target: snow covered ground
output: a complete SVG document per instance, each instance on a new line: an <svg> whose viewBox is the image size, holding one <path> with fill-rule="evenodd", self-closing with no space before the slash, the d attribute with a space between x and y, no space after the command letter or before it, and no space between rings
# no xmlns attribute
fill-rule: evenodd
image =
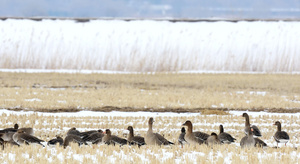
<svg viewBox="0 0 300 164"><path fill-rule="evenodd" d="M20 162L21 157L24 161L37 162L45 159L47 163L65 162L70 163L84 163L88 162L97 163L105 161L109 163L135 163L138 161L144 163L212 163L234 163L247 162L260 163L280 161L280 163L291 163L300 161L300 154L299 149L294 149L300 145L299 135L300 113L284 113L284 114L260 112L234 111L228 113L230 115L203 115L200 113L166 113L144 112L98 112L84 111L73 113L47 113L37 112L11 111L4 109L0 109L0 116L5 116L2 123L2 127L11 127L15 122L7 119L12 118L20 118L19 121L23 118L36 118L36 121L27 121L24 126L29 125L36 127L36 134L48 134L47 140L51 139L49 133L55 133L58 129L61 133L64 133L77 122L79 126L91 127L93 125L100 127L110 128L114 134L122 136L127 133L124 129L129 125L135 126L136 134L144 134L147 130L146 123L149 117L154 117L155 121L154 126L154 130L160 133L164 133L165 137L176 143L176 145L159 147L151 146L145 146L140 148L129 146L109 146L101 144L96 146L82 146L78 148L76 144L66 149L58 147L48 147L42 148L39 146L22 146L21 148L15 147L4 149L0 156L0 160L6 163L13 162ZM200 130L208 133L213 131L218 132L218 125L223 124L225 131L232 134L237 140L235 144L227 145L211 148L204 145L198 146L185 146L182 149L177 143L177 138L180 132L181 124L188 119L192 120L194 124L194 130ZM243 136L244 118L240 117L243 112L247 112L250 116L251 122L259 127L263 135L262 139L269 145L269 148L261 149L241 149L239 145L240 140ZM282 128L290 134L291 139L287 146L281 145L279 149L271 148L276 145L272 135L276 132L276 127L272 125L278 118L282 123ZM63 121L64 127L57 128L58 122ZM78 129L82 131L93 129L80 127ZM29 149L34 152L23 151ZM169 133L163 132L169 130ZM53 128L49 127L54 124Z"/></svg>
<svg viewBox="0 0 300 164"><path fill-rule="evenodd" d="M104 70L138 72L173 71L237 71L260 72L300 72L300 67L298 63L300 51L299 45L300 39L300 22L267 22L259 21L251 22L241 21L236 23L223 21L215 22L176 22L145 20L130 21L114 20L93 20L83 23L79 23L72 20L43 20L39 21L8 19L0 22L0 68L27 68L50 69L77 69Z"/></svg>

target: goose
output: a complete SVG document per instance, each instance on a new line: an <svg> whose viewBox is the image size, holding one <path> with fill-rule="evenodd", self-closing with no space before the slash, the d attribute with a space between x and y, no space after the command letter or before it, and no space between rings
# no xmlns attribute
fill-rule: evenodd
<svg viewBox="0 0 300 164"><path fill-rule="evenodd" d="M90 135L83 137L83 140L88 143L89 142L91 142L93 144L97 144L103 141L102 140L102 139L104 135L102 130L100 129L95 132L90 134Z"/></svg>
<svg viewBox="0 0 300 164"><path fill-rule="evenodd" d="M47 144L47 145L51 146L49 145L53 145L60 144L58 145L62 146L64 141L63 138L57 135L56 138L49 140Z"/></svg>
<svg viewBox="0 0 300 164"><path fill-rule="evenodd" d="M72 127L72 128L68 130L67 135L67 136L70 135L74 135L82 137L80 136L82 136L80 131L79 131L74 127Z"/></svg>
<svg viewBox="0 0 300 164"><path fill-rule="evenodd" d="M286 144L289 140L290 139L288 133L284 131L281 130L281 123L278 121L276 121L274 125L278 126L277 127L277 132L273 135L275 136L273 136L276 142L277 142L277 146L278 148L278 143L285 143L285 147L286 145Z"/></svg>
<svg viewBox="0 0 300 164"><path fill-rule="evenodd" d="M262 136L260 131L257 126L253 125L250 124L250 122L249 115L247 113L243 113L242 117L245 117L245 129L244 130L246 135L247 133L247 128L248 126L253 128L253 136L256 137L261 137Z"/></svg>
<svg viewBox="0 0 300 164"><path fill-rule="evenodd" d="M13 134L14 136L15 132L8 132L6 133L0 133L0 140L1 138L4 142L4 144L9 144L13 146L16 145L20 146L13 140Z"/></svg>
<svg viewBox="0 0 300 164"><path fill-rule="evenodd" d="M111 135L111 133L110 129L106 129L105 132L102 133L107 134L102 137L102 142L108 145L113 144L113 145L117 144L121 145L119 146L125 145L127 144L127 140L114 135Z"/></svg>
<svg viewBox="0 0 300 164"><path fill-rule="evenodd" d="M127 139L130 144L141 146L146 144L145 141L144 137L138 136L134 136L134 131L132 126L128 126L127 130L129 130L129 135Z"/></svg>
<svg viewBox="0 0 300 164"><path fill-rule="evenodd" d="M16 133L14 132L8 132L4 133L0 133L0 138L7 142L13 141L13 135Z"/></svg>
<svg viewBox="0 0 300 164"><path fill-rule="evenodd" d="M205 140L205 144L206 144L210 146L214 145L221 144L221 142L218 138L218 135L217 134L213 132L214 133L210 133L212 134L206 139L208 140Z"/></svg>
<svg viewBox="0 0 300 164"><path fill-rule="evenodd" d="M87 145L88 144L84 141L83 140L80 136L71 134L70 134L66 136L63 143L64 148L66 148L71 142L76 143L79 145L79 146L85 144L83 145Z"/></svg>
<svg viewBox="0 0 300 164"><path fill-rule="evenodd" d="M153 129L152 128L154 121L155 120L151 117L148 122L148 129L145 139L145 143L148 145L166 145L175 144L171 142L166 139L161 135L157 133L153 133Z"/></svg>
<svg viewBox="0 0 300 164"><path fill-rule="evenodd" d="M27 127L25 128L19 128L19 130L22 130L26 133L32 135L34 135L34 131L33 128Z"/></svg>
<svg viewBox="0 0 300 164"><path fill-rule="evenodd" d="M243 148L248 147L248 148L256 146L255 145L255 140L253 136L253 128L248 127L247 130L247 135L241 139L240 144L241 147Z"/></svg>
<svg viewBox="0 0 300 164"><path fill-rule="evenodd" d="M183 145L187 143L187 142L184 137L185 137L186 131L184 127L182 127L181 130L181 132L178 138L178 141L181 146L182 148L183 146Z"/></svg>
<svg viewBox="0 0 300 164"><path fill-rule="evenodd" d="M34 143L39 144L43 146L44 147L43 143L42 145L41 143L42 142L46 142L42 140L37 138L37 137L31 135L26 133L22 130L19 129L13 136L13 140L19 145L25 144L24 143L28 145L28 144L32 144Z"/></svg>
<svg viewBox="0 0 300 164"><path fill-rule="evenodd" d="M14 133L18 131L16 130L22 130L26 133L32 135L34 134L33 129L34 128L28 128L30 127L24 128L19 128L19 125L16 123L14 126L14 128L6 128L2 130L0 130L0 133Z"/></svg>
<svg viewBox="0 0 300 164"><path fill-rule="evenodd" d="M187 120L183 125L183 126L187 126L188 128L184 138L185 138L186 141L190 144L203 144L207 138L210 136L207 134L199 131L193 132L193 126L191 121L189 120Z"/></svg>
<svg viewBox="0 0 300 164"><path fill-rule="evenodd" d="M235 142L236 139L234 138L229 134L225 132L224 133L223 125L220 125L219 128L220 132L218 136L218 137L222 144L223 143L230 144L230 143Z"/></svg>
<svg viewBox="0 0 300 164"><path fill-rule="evenodd" d="M4 133L13 132L17 132L18 128L18 124L15 124L13 128L7 128L0 130L0 133Z"/></svg>

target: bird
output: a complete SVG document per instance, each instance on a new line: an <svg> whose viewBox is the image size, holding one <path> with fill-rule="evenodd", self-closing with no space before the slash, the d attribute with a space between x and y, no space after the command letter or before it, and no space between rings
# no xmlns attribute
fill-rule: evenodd
<svg viewBox="0 0 300 164"><path fill-rule="evenodd" d="M186 131L184 127L182 127L181 130L181 132L178 138L178 141L181 146L182 148L184 144L187 144L187 142L184 137L185 137Z"/></svg>
<svg viewBox="0 0 300 164"><path fill-rule="evenodd" d="M34 131L33 128L27 127L25 128L20 128L17 130L22 130L26 133L32 135L34 135Z"/></svg>
<svg viewBox="0 0 300 164"><path fill-rule="evenodd" d="M34 144L34 143L42 145L44 148L44 145L40 142L46 142L36 137L31 135L24 132L23 130L19 129L13 136L13 140L19 145L25 144L29 145L30 144Z"/></svg>
<svg viewBox="0 0 300 164"><path fill-rule="evenodd" d="M3 133L14 132L12 133L17 132L19 126L17 125L19 124L15 124L13 128L7 128L0 130L0 133Z"/></svg>
<svg viewBox="0 0 300 164"><path fill-rule="evenodd" d="M246 136L243 137L240 142L240 146L243 148L248 147L248 148L256 146L255 145L255 140L253 136L253 128L251 127L249 127L245 130L247 130L247 132Z"/></svg>
<svg viewBox="0 0 300 164"><path fill-rule="evenodd" d="M82 137L80 136L82 136L80 131L79 131L74 127L73 127L67 131L67 136L70 135L74 135Z"/></svg>
<svg viewBox="0 0 300 164"><path fill-rule="evenodd" d="M218 136L218 137L222 144L223 143L230 144L230 143L235 142L236 139L234 138L229 134L225 132L224 133L223 125L220 125L219 128L220 132Z"/></svg>
<svg viewBox="0 0 300 164"><path fill-rule="evenodd" d="M98 144L98 143L102 142L102 139L104 135L102 130L101 129L97 130L97 131L86 136L82 138L85 142L94 144Z"/></svg>
<svg viewBox="0 0 300 164"><path fill-rule="evenodd" d="M247 129L248 125L250 127L252 127L253 131L253 136L256 137L260 137L262 136L260 131L257 126L253 125L250 124L250 122L249 115L247 113L243 113L242 117L245 117L245 127L244 131L246 135L247 133Z"/></svg>
<svg viewBox="0 0 300 164"><path fill-rule="evenodd" d="M199 131L193 132L193 126L191 121L189 120L187 120L183 125L183 126L187 126L188 128L184 138L185 138L186 141L190 144L203 144L207 139L210 135L207 134Z"/></svg>
<svg viewBox="0 0 300 164"><path fill-rule="evenodd" d="M218 138L218 135L217 134L213 132L214 133L210 133L212 134L206 139L208 140L205 140L205 144L207 144L209 146L220 144L221 144L221 142Z"/></svg>
<svg viewBox="0 0 300 164"><path fill-rule="evenodd" d="M277 127L277 130L273 137L274 137L274 138L277 143L277 147L278 147L278 143L285 143L285 147L286 145L286 144L289 140L290 139L288 133L284 131L281 130L281 123L278 121L276 121L274 125L278 126Z"/></svg>
<svg viewBox="0 0 300 164"><path fill-rule="evenodd" d="M127 144L127 140L114 135L111 135L111 133L110 129L106 129L105 132L102 132L105 134L102 139L102 142L108 145L112 144L113 145L119 144L120 146L125 145Z"/></svg>
<svg viewBox="0 0 300 164"><path fill-rule="evenodd" d="M13 141L13 134L14 136L15 132L13 132L9 131L11 132L1 133L0 134L0 139L1 137L4 141L8 142Z"/></svg>
<svg viewBox="0 0 300 164"><path fill-rule="evenodd" d="M54 145L59 144L59 146L62 146L64 141L63 138L58 135L56 135L56 138L49 140L47 144L47 145L51 146L49 145Z"/></svg>
<svg viewBox="0 0 300 164"><path fill-rule="evenodd" d="M132 126L128 126L127 130L129 130L129 134L127 140L130 144L131 145L136 145L141 146L146 144L145 141L144 137L139 136L135 136L134 133L133 127Z"/></svg>
<svg viewBox="0 0 300 164"><path fill-rule="evenodd" d="M79 145L79 146L85 144L83 145L87 145L88 144L84 141L83 140L80 136L72 134L70 134L66 136L63 143L64 148L65 148L70 145L71 142L76 143Z"/></svg>
<svg viewBox="0 0 300 164"><path fill-rule="evenodd" d="M13 132L14 133L18 131L16 130L22 130L26 133L32 135L34 134L33 128L28 127L26 128L19 128L19 124L18 126L17 122L14 126L14 128L8 128L1 130L0 129L0 133L4 133Z"/></svg>
<svg viewBox="0 0 300 164"><path fill-rule="evenodd" d="M148 130L146 134L145 141L147 145L170 145L175 143L169 141L166 139L161 135L157 133L153 133L153 129L152 128L154 121L155 120L151 117L148 122Z"/></svg>

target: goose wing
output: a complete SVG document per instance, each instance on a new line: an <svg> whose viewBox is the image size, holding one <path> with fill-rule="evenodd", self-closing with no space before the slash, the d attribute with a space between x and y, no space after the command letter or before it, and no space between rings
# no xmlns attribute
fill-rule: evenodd
<svg viewBox="0 0 300 164"><path fill-rule="evenodd" d="M135 136L133 137L131 142L140 146L143 145L145 145L146 144L144 138L144 137L139 136Z"/></svg>
<svg viewBox="0 0 300 164"><path fill-rule="evenodd" d="M194 136L199 139L203 141L207 140L207 138L211 135L209 135L206 133L198 131L199 132L193 132Z"/></svg>
<svg viewBox="0 0 300 164"><path fill-rule="evenodd" d="M255 147L266 147L267 145L265 142L258 138L254 138L255 140Z"/></svg>
<svg viewBox="0 0 300 164"><path fill-rule="evenodd" d="M234 138L229 134L225 132L222 133L218 135L219 140L223 143L230 143L235 141L237 139Z"/></svg>
<svg viewBox="0 0 300 164"><path fill-rule="evenodd" d="M160 142L161 144L166 145L175 144L171 142L166 139L161 135L157 133L154 133L156 137Z"/></svg>
<svg viewBox="0 0 300 164"><path fill-rule="evenodd" d="M253 130L253 135L257 137L261 137L262 135L259 129L256 125L252 125L250 126Z"/></svg>
<svg viewBox="0 0 300 164"><path fill-rule="evenodd" d="M91 134L90 135L83 138L84 141L86 142L90 142L95 143L100 140L101 141L104 135L103 133L96 132Z"/></svg>
<svg viewBox="0 0 300 164"><path fill-rule="evenodd" d="M284 131L277 131L274 136L274 138L277 142L286 141L290 139L288 134Z"/></svg>
<svg viewBox="0 0 300 164"><path fill-rule="evenodd" d="M21 135L20 134L20 138L27 142L31 143L35 143L46 142L34 136L29 135L25 133Z"/></svg>
<svg viewBox="0 0 300 164"><path fill-rule="evenodd" d="M112 135L111 137L111 141L114 143L121 144L119 145L123 145L127 144L127 140L119 137L117 136Z"/></svg>

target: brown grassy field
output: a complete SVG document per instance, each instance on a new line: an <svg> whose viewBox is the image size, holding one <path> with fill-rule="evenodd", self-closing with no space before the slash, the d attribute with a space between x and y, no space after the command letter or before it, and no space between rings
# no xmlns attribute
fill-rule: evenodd
<svg viewBox="0 0 300 164"><path fill-rule="evenodd" d="M149 74L76 74L54 73L8 73L0 72L0 108L5 108L13 110L29 110L51 112L89 110L96 111L152 111L193 112L198 112L204 110L241 110L258 111L281 112L300 112L300 75L284 74L167 74L163 73Z"/></svg>
<svg viewBox="0 0 300 164"><path fill-rule="evenodd" d="M172 146L143 146L139 148L135 146L109 146L102 144L91 146L92 145L78 147L78 145L73 145L64 149L58 146L52 148L47 146L43 148L39 145L33 145L17 147L6 146L0 156L0 162L5 163L100 163L104 162L109 163L134 163L138 162L147 163L164 163L168 164L175 163L233 163L235 164L247 162L256 163L296 163L300 162L300 151L298 147L300 142L299 135L299 126L300 122L299 115L295 116L291 114L281 115L280 114L270 115L266 114L255 117L250 114L250 122L260 127L263 135L261 139L269 145L269 148L241 149L239 145L241 138L245 135L243 131L244 125L244 118L238 115L233 115L227 113L227 115L208 115L200 114L196 116L155 116L154 131L163 135L169 140L176 144ZM1 128L11 127L17 122L22 127L33 127L35 131L35 136L47 141L59 134L65 137L67 130L72 127L77 127L78 130L83 131L94 129L103 129L110 128L113 134L125 138L128 133L125 129L130 125L134 127L136 135L145 136L147 129L147 122L150 117L142 116L134 116L130 117L118 116L91 116L83 117L79 115L75 117L58 116L58 115L49 116L36 113L32 113L6 114L4 113L0 115ZM216 146L212 148L205 145L185 145L182 149L177 140L182 125L186 120L191 120L194 124L194 130L209 133L214 132L219 133L218 126L223 123L225 131L231 134L237 139L236 144ZM282 129L288 132L291 139L286 148L282 143L277 150L271 147L276 146L273 136L276 131L276 127L272 125L277 120L282 121Z"/></svg>

